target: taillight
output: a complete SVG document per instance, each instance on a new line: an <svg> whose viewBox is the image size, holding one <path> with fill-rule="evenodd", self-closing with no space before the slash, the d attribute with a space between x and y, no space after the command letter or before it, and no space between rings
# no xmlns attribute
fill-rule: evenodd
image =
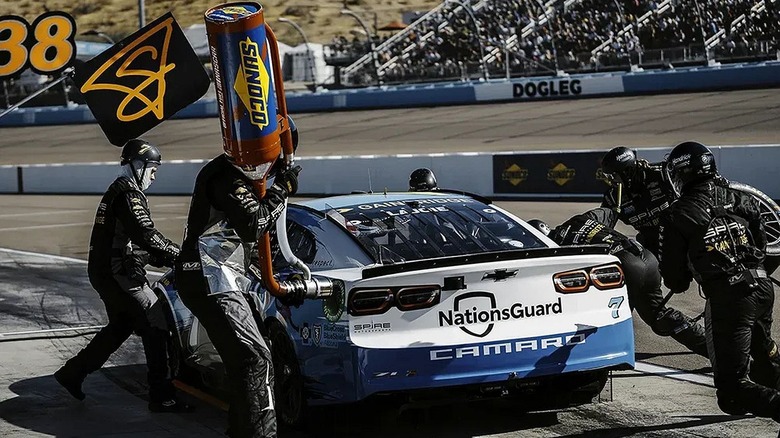
<svg viewBox="0 0 780 438"><path fill-rule="evenodd" d="M553 275L553 280L556 291L560 293L577 293L587 291L592 283L598 290L604 290L618 288L624 286L624 274L620 265L615 263L577 270L558 273Z"/></svg>
<svg viewBox="0 0 780 438"><path fill-rule="evenodd" d="M440 287L420 286L422 287L411 287L401 288L396 295L396 300L398 308L403 311L427 308L431 307L439 303L440 297Z"/></svg>
<svg viewBox="0 0 780 438"><path fill-rule="evenodd" d="M621 267L617 264L610 264L608 265L595 267L590 270L590 278L595 287L601 290L617 288L622 287L624 283L624 275Z"/></svg>
<svg viewBox="0 0 780 438"><path fill-rule="evenodd" d="M575 271L571 271L554 274L553 279L556 291L562 293L576 293L586 291L589 287L590 281L587 272L584 270L577 270Z"/></svg>
<svg viewBox="0 0 780 438"><path fill-rule="evenodd" d="M432 307L440 302L440 285L425 285L405 287L354 289L350 291L348 302L348 314L355 316L382 314L395 305L400 311L408 311Z"/></svg>
<svg viewBox="0 0 780 438"><path fill-rule="evenodd" d="M393 304L393 291L389 289L363 289L361 290L354 290L350 293L349 304L349 314L356 315L381 314L386 312Z"/></svg>

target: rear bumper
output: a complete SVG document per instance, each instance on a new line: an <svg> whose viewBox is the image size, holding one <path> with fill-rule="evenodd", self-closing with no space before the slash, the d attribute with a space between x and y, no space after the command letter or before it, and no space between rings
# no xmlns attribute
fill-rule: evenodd
<svg viewBox="0 0 780 438"><path fill-rule="evenodd" d="M632 320L629 318L617 324L601 327L584 326L575 332L555 334L537 337L449 346L422 347L399 349L370 349L355 347L357 371L356 382L356 401L365 398L373 394L399 392L498 382L521 379L531 380L570 373L605 369L634 368L634 340Z"/></svg>

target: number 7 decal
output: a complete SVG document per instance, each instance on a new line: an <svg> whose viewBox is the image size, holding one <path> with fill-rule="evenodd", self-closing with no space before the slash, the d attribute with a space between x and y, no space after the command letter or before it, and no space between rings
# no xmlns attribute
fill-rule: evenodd
<svg viewBox="0 0 780 438"><path fill-rule="evenodd" d="M624 297L620 296L616 297L612 297L609 302L608 307L613 309L612 312L612 317L616 319L619 317L619 309L622 304L624 300Z"/></svg>

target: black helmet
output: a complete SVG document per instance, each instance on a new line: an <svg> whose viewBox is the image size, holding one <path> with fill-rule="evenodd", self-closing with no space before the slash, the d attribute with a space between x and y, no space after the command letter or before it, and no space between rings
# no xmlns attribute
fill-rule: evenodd
<svg viewBox="0 0 780 438"><path fill-rule="evenodd" d="M427 168L420 168L415 170L410 174L409 183L409 191L428 191L435 190L438 188L436 179L432 171Z"/></svg>
<svg viewBox="0 0 780 438"><path fill-rule="evenodd" d="M667 166L671 180L679 189L690 183L700 180L710 178L717 175L717 170L714 156L710 150L704 145L700 143L692 141L686 141L675 146L667 158Z"/></svg>
<svg viewBox="0 0 780 438"><path fill-rule="evenodd" d="M635 174L637 159L635 151L626 147L620 146L612 149L603 156L602 161L602 169L604 174L615 179L619 182L628 183Z"/></svg>
<svg viewBox="0 0 780 438"><path fill-rule="evenodd" d="M158 149L150 143L141 139L131 139L123 146L120 163L122 166L129 165L132 170L135 181L144 192L154 182L154 174L157 166L161 165L161 155Z"/></svg>
<svg viewBox="0 0 780 438"><path fill-rule="evenodd" d="M539 219L532 219L526 222L528 223L528 224L535 228L543 234L547 236L551 233L551 230L549 226L543 221Z"/></svg>
<svg viewBox="0 0 780 438"><path fill-rule="evenodd" d="M121 155L121 160L120 164L123 165L136 161L140 161L145 166L151 163L157 165L161 165L161 155L157 147L142 139L131 139L123 147Z"/></svg>

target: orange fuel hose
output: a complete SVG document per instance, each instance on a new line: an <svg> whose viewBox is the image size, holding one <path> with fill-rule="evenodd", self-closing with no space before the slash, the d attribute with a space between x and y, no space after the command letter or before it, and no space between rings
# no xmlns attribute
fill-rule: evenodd
<svg viewBox="0 0 780 438"><path fill-rule="evenodd" d="M277 108L281 119L280 128L280 137L285 159L291 161L294 152L291 133L287 121L287 108L281 69L281 63L278 49L277 40L270 26L265 24L267 38L272 58L275 93L277 100ZM268 291L274 296L279 297L287 294L273 276L273 272L270 239L269 233L264 233L258 240L258 253L263 284ZM265 195L266 179L254 183L261 198Z"/></svg>

